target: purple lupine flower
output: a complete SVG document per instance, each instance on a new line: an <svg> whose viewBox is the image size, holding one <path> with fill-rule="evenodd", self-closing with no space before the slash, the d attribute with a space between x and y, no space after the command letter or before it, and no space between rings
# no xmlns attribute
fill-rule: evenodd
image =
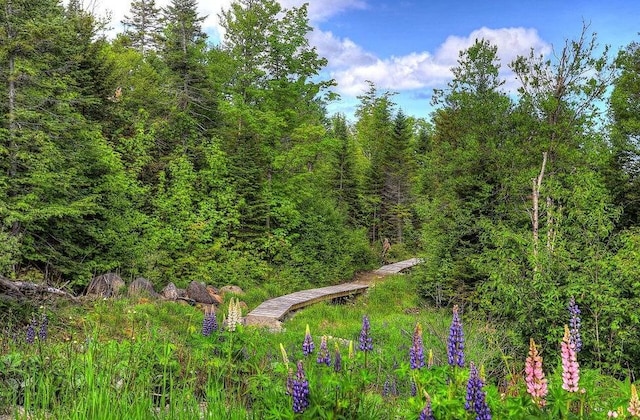
<svg viewBox="0 0 640 420"><path fill-rule="evenodd" d="M359 347L361 351L372 351L373 349L372 339L370 335L370 327L369 318L364 314L363 319L362 327L359 338Z"/></svg>
<svg viewBox="0 0 640 420"><path fill-rule="evenodd" d="M422 333L422 328L419 322L416 325L414 330L412 347L410 349L410 365L411 369L418 369L425 366L425 359L423 342Z"/></svg>
<svg viewBox="0 0 640 420"><path fill-rule="evenodd" d="M325 364L327 366L331 366L331 358L327 345L327 337L322 335L320 347L317 358L317 363L321 364Z"/></svg>
<svg viewBox="0 0 640 420"><path fill-rule="evenodd" d="M293 370L289 367L286 383L286 389L285 394L288 395L293 395L293 385L294 381L293 374Z"/></svg>
<svg viewBox="0 0 640 420"><path fill-rule="evenodd" d="M302 361L298 361L297 366L297 372L296 377L293 381L292 391L293 399L293 409L294 413L303 413L309 405L309 385L308 381L305 376Z"/></svg>
<svg viewBox="0 0 640 420"><path fill-rule="evenodd" d="M571 297L569 303L568 307L570 315L569 327L570 329L570 343L574 345L574 348L576 352L580 351L582 347L582 342L580 332L581 324L581 320L580 315L581 311L575 301L574 297Z"/></svg>
<svg viewBox="0 0 640 420"><path fill-rule="evenodd" d="M48 319L47 315L43 312L42 316L38 334L39 339L43 341L47 339L48 333Z"/></svg>
<svg viewBox="0 0 640 420"><path fill-rule="evenodd" d="M207 311L204 317L202 327L202 336L209 336L214 331L218 331L218 325L215 313L215 311Z"/></svg>
<svg viewBox="0 0 640 420"><path fill-rule="evenodd" d="M417 386L415 381L413 380L411 380L411 386L410 393L412 397L415 397L417 394Z"/></svg>
<svg viewBox="0 0 640 420"><path fill-rule="evenodd" d="M28 326L27 325L26 335L25 339L28 344L34 344L36 335L36 332L37 322L34 317Z"/></svg>
<svg viewBox="0 0 640 420"><path fill-rule="evenodd" d="M435 420L435 418L433 414L431 404L431 400L429 396L425 390L425 396L427 400L425 405L419 416L419 420Z"/></svg>
<svg viewBox="0 0 640 420"><path fill-rule="evenodd" d="M306 328L306 330L304 340L302 345L303 353L306 357L314 351L315 347L310 331L309 325L307 323Z"/></svg>
<svg viewBox="0 0 640 420"><path fill-rule="evenodd" d="M476 420L491 420L491 415L490 410L486 402L486 395L483 389L484 383L480 377L477 369L474 363L470 362L470 374L467 386L465 409L470 412L474 412L476 415Z"/></svg>
<svg viewBox="0 0 640 420"><path fill-rule="evenodd" d="M342 358L337 344L337 342L335 346L334 359L334 371L336 372L340 372L342 367Z"/></svg>
<svg viewBox="0 0 640 420"><path fill-rule="evenodd" d="M461 321L460 320L458 310L458 305L454 305L453 310L453 317L450 329L450 333L448 339L448 359L449 365L463 367L464 365L464 335Z"/></svg>
<svg viewBox="0 0 640 420"><path fill-rule="evenodd" d="M383 385L382 396L385 397L389 396L391 393L391 383L388 376Z"/></svg>

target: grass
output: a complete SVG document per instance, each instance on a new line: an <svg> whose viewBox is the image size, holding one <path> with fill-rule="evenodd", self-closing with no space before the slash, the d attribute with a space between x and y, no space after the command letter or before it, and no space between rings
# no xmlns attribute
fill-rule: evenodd
<svg viewBox="0 0 640 420"><path fill-rule="evenodd" d="M451 310L429 308L419 299L415 280L410 276L390 276L372 286L367 293L343 304L319 303L293 314L280 333L240 326L236 332L218 331L205 338L201 332L203 312L197 308L173 302L121 299L88 301L80 305L61 304L42 309L50 316L49 336L30 345L24 341L21 327L10 328L19 334L17 341L8 330L0 339L0 412L19 418L96 419L199 419L288 419L299 418L392 419L417 418L426 403L424 391L428 392L436 418L476 418L463 409L469 368L451 368L447 362L447 341L451 320ZM624 416L630 393L630 385L589 370L582 372L581 385L586 392L570 394L561 389L561 369L544 365L550 382L548 404L543 410L536 406L526 394L522 374L524 359L511 351L507 326L496 326L472 314L463 314L466 359L478 365L487 383L484 392L495 418L606 418L609 411L619 409ZM301 415L293 412L291 395L287 394L287 376L296 374L298 360L302 361L310 389L310 405ZM431 368L410 369L408 356L417 322L422 326L425 352L433 355ZM333 363L339 351L343 362L341 372L315 362L322 335L326 336ZM370 318L374 350L368 353L356 350L364 316ZM308 324L317 350L313 355L304 356L301 345ZM264 292L256 291L245 297L251 308L260 303ZM217 314L220 324L230 296ZM283 345L288 361L284 360L279 345ZM356 348L350 358L350 345Z"/></svg>

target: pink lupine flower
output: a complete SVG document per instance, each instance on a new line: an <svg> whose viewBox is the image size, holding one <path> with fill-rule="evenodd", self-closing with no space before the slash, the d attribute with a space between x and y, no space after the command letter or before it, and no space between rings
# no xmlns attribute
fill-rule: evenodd
<svg viewBox="0 0 640 420"><path fill-rule="evenodd" d="M578 384L579 380L579 366L577 360L577 355L574 344L571 339L569 327L565 324L565 332L561 346L561 351L563 374L562 372L563 381L562 388L569 392L578 392L579 390Z"/></svg>
<svg viewBox="0 0 640 420"><path fill-rule="evenodd" d="M527 392L531 395L535 403L540 407L546 406L546 402L545 398L548 393L547 381L542 367L543 359L539 354L534 340L531 337L530 342L529 356L526 358L525 369L525 380L527 388Z"/></svg>
<svg viewBox="0 0 640 420"><path fill-rule="evenodd" d="M636 388L634 384L632 384L631 387L631 396L628 408L627 409L629 413L630 413L632 417L640 418L640 401Z"/></svg>

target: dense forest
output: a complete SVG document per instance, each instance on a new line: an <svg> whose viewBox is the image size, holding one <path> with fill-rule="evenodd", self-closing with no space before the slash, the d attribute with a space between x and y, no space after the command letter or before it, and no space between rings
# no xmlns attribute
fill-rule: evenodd
<svg viewBox="0 0 640 420"><path fill-rule="evenodd" d="M132 1L122 32L112 40L104 35L105 22L84 9L80 0L70 0L65 7L57 0L0 0L0 167L0 275L82 290L93 275L115 270L128 280L141 275L160 286L170 281L182 286L193 280L285 291L347 279L355 272L379 264L382 239L389 238L394 255L418 255L426 262L417 270L422 295L439 307L455 303L479 310L494 321L513 320L519 335L542 342L559 337L567 302L574 297L584 312L584 352L594 365L619 373L632 368L640 356L640 264L640 226L638 140L640 133L640 46L635 41L619 52L599 45L589 26L547 58L534 51L509 63L499 63L497 47L482 39L461 53L448 86L434 93L435 110L428 121L407 115L394 102L394 92L380 91L373 83L360 97L354 120L328 113L326 106L336 98L333 81L321 77L327 62L306 39L310 30L306 6L285 9L275 0L237 0L220 17L226 36L218 46L208 41L195 0L172 0L167 8L158 8L153 0ZM499 69L507 64L519 80L518 92L507 92Z"/></svg>

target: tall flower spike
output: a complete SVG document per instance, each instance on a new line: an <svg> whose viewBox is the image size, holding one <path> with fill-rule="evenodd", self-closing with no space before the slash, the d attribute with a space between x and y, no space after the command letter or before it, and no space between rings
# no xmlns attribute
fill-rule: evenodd
<svg viewBox="0 0 640 420"><path fill-rule="evenodd" d="M454 305L453 310L453 316L448 339L448 344L447 348L448 352L448 359L449 365L463 367L464 365L464 335L461 321L460 320L458 310L458 305Z"/></svg>
<svg viewBox="0 0 640 420"><path fill-rule="evenodd" d="M431 349L429 349L427 362L427 366L429 369L433 367L434 363L434 359L433 350Z"/></svg>
<svg viewBox="0 0 640 420"><path fill-rule="evenodd" d="M580 389L578 385L579 379L579 368L577 360L577 354L574 348L574 345L571 341L569 326L565 325L565 332L561 346L562 367L563 371L562 375L563 381L562 388L569 392L576 392Z"/></svg>
<svg viewBox="0 0 640 420"><path fill-rule="evenodd" d="M635 384L631 384L631 396L628 408L627 409L631 416L633 417L640 418L640 401Z"/></svg>
<svg viewBox="0 0 640 420"><path fill-rule="evenodd" d="M215 313L215 310L207 310L204 317L202 327L202 336L209 336L214 331L218 331L218 325Z"/></svg>
<svg viewBox="0 0 640 420"><path fill-rule="evenodd" d="M424 395L426 399L426 402L424 407L420 414L419 419L420 420L435 420L435 418L432 411L431 400L431 399L429 395L426 391L424 391Z"/></svg>
<svg viewBox="0 0 640 420"><path fill-rule="evenodd" d="M302 345L303 353L306 357L314 351L315 347L310 331L309 325L307 323L306 328L306 330L304 340Z"/></svg>
<svg viewBox="0 0 640 420"><path fill-rule="evenodd" d="M284 365L285 364L288 368L289 364L289 361L286 350L285 349L282 343L280 343L280 349Z"/></svg>
<svg viewBox="0 0 640 420"><path fill-rule="evenodd" d="M232 298L229 304L228 313L227 325L227 329L232 332L235 331L237 326L240 322L241 316L241 312L240 303L238 299L234 299Z"/></svg>
<svg viewBox="0 0 640 420"><path fill-rule="evenodd" d="M424 348L423 344L422 329L421 324L418 322L415 327L413 337L413 341L412 345L410 349L410 365L411 369L418 369L425 366Z"/></svg>
<svg viewBox="0 0 640 420"><path fill-rule="evenodd" d="M25 340L26 339L27 344L32 344L35 342L36 332L37 322L35 318L35 316L27 327Z"/></svg>
<svg viewBox="0 0 640 420"><path fill-rule="evenodd" d="M530 342L529 356L526 358L525 367L525 379L527 391L531 396L534 402L540 407L546 406L546 402L545 398L548 393L547 381L543 369L543 359L539 354L534 341L531 337Z"/></svg>
<svg viewBox="0 0 640 420"><path fill-rule="evenodd" d="M467 386L467 392L466 396L465 409L470 412L474 412L476 415L476 420L491 420L491 415L490 410L486 402L486 395L483 389L484 384L478 373L478 371L474 363L470 362L470 374Z"/></svg>
<svg viewBox="0 0 640 420"><path fill-rule="evenodd" d="M43 313L38 334L39 339L43 341L47 339L48 333L48 318L46 314L47 313Z"/></svg>
<svg viewBox="0 0 640 420"><path fill-rule="evenodd" d="M339 347L337 342L335 343L334 362L334 371L336 372L340 372L342 368L342 357L340 353Z"/></svg>
<svg viewBox="0 0 640 420"><path fill-rule="evenodd" d="M309 384L305 376L302 361L298 361L297 366L297 372L296 377L293 381L292 389L293 399L293 409L294 413L303 413L309 405Z"/></svg>
<svg viewBox="0 0 640 420"><path fill-rule="evenodd" d="M372 338L370 335L370 325L368 316L364 314L363 319L362 327L359 338L359 349L366 352L373 350Z"/></svg>
<svg viewBox="0 0 640 420"><path fill-rule="evenodd" d="M570 315L569 325L570 331L570 337L571 341L574 345L575 351L580 352L583 343L582 342L580 332L581 324L581 320L580 315L581 311L575 301L574 297L571 297L569 303L568 307Z"/></svg>
<svg viewBox="0 0 640 420"><path fill-rule="evenodd" d="M327 336L323 335L321 339L320 349L319 350L317 358L317 363L321 364L325 364L327 366L331 366L331 358L327 345Z"/></svg>

